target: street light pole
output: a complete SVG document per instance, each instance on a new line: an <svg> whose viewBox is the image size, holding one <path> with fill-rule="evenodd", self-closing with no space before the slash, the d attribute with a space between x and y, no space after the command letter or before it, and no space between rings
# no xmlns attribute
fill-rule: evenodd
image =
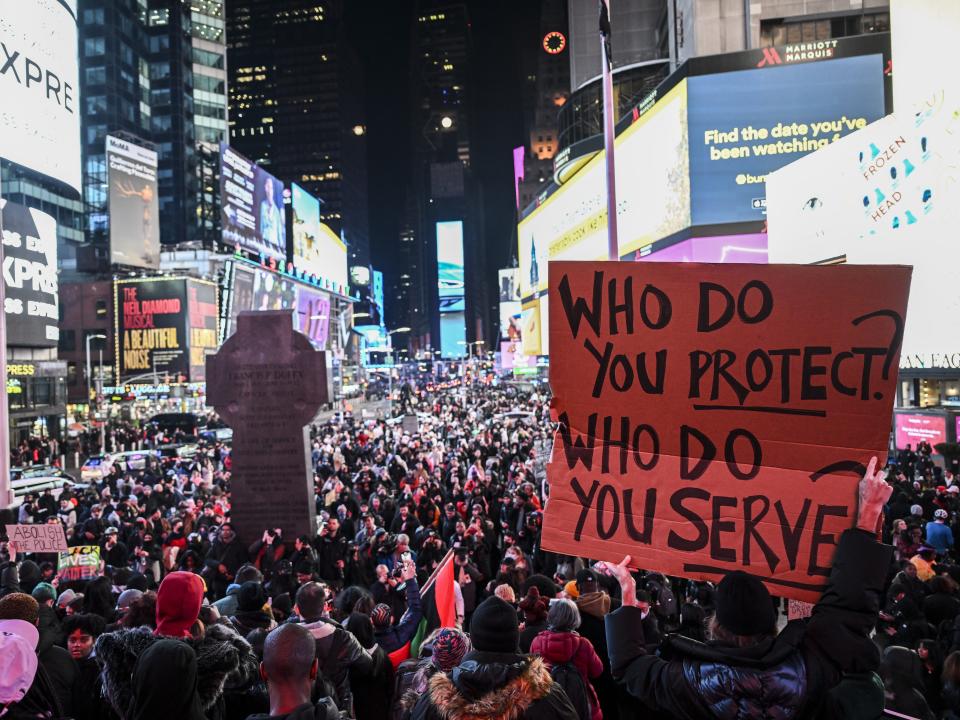
<svg viewBox="0 0 960 720"><path fill-rule="evenodd" d="M99 356L99 370L98 377L97 400L97 413L102 415L102 406L101 401L103 393L103 349L101 345L98 352ZM100 437L101 454L106 452L105 437L105 421L101 416Z"/></svg>
<svg viewBox="0 0 960 720"><path fill-rule="evenodd" d="M93 418L93 399L91 398L92 390L92 374L90 354L90 341L93 339L106 340L106 336L102 334L87 335L85 340L87 384L88 391L87 395L88 405L88 422ZM98 394L102 393L102 345L100 349L100 378ZM103 443L101 438L101 447Z"/></svg>

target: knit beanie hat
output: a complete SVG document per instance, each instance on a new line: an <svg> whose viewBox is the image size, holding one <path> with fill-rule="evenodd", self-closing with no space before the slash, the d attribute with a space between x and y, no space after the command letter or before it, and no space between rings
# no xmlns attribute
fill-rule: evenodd
<svg viewBox="0 0 960 720"><path fill-rule="evenodd" d="M238 593L237 599L239 612L254 612L262 609L266 602L266 595L263 587L259 582L249 581L242 584Z"/></svg>
<svg viewBox="0 0 960 720"><path fill-rule="evenodd" d="M760 635L774 632L776 628L776 617L769 592L759 579L742 571L734 571L727 574L717 587L716 600L716 618L720 625L735 635L748 636Z"/></svg>
<svg viewBox="0 0 960 720"><path fill-rule="evenodd" d="M380 603L373 608L370 615L372 622L377 629L382 629L387 627L390 625L391 613L391 609L389 605L382 603Z"/></svg>
<svg viewBox="0 0 960 720"><path fill-rule="evenodd" d="M447 672L460 663L469 648L469 640L463 632L453 628L444 628L437 635L433 643L432 652L432 662L441 672Z"/></svg>
<svg viewBox="0 0 960 720"><path fill-rule="evenodd" d="M38 603L55 600L57 595L54 587L50 583L42 582L36 585L31 593L31 594Z"/></svg>
<svg viewBox="0 0 960 720"><path fill-rule="evenodd" d="M528 590L526 595L519 603L519 608L523 611L525 619L527 623L536 623L542 620L546 617L548 610L548 603L542 598L538 589L536 586L531 586Z"/></svg>
<svg viewBox="0 0 960 720"><path fill-rule="evenodd" d="M472 617L470 627L470 635L473 647L477 650L493 652L512 653L517 651L519 643L519 625L517 613L513 606L496 596L491 596L478 606Z"/></svg>
<svg viewBox="0 0 960 720"><path fill-rule="evenodd" d="M566 594L570 597L574 599L579 598L579 591L576 580L571 580L565 584L563 589Z"/></svg>

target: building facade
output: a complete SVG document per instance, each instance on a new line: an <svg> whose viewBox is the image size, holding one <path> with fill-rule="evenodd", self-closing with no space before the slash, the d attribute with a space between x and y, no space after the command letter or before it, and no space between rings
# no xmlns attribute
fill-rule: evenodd
<svg viewBox="0 0 960 720"><path fill-rule="evenodd" d="M350 265L370 263L367 194L366 126L363 107L363 77L359 61L343 30L343 3L339 0L238 0L227 5L227 25L230 65L230 144L288 185L295 182L322 201L320 219L341 235L349 247Z"/></svg>
<svg viewBox="0 0 960 720"><path fill-rule="evenodd" d="M889 0L866 0L852 4L846 0L763 0L749 3L721 2L714 0L666 0L662 5L658 33L662 52L669 54L673 67L692 57L803 42L820 41L869 33L890 31Z"/></svg>
<svg viewBox="0 0 960 720"><path fill-rule="evenodd" d="M69 255L64 255L65 269L101 273L109 267L109 218L105 136L116 135L156 150L159 156L158 181L160 241L168 245L214 238L216 214L209 207L213 199L203 185L204 157L225 137L227 117L224 2L215 0L197 0L188 4L162 0L79 0L81 94L83 98L83 195L87 246L71 265Z"/></svg>

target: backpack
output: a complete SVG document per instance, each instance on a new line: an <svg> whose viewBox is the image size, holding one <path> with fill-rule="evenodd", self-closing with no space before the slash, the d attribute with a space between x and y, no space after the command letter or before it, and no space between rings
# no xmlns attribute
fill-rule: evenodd
<svg viewBox="0 0 960 720"><path fill-rule="evenodd" d="M549 673L556 684L562 687L576 712L580 720L589 720L592 716L586 684L582 676L573 663L569 661L552 665Z"/></svg>

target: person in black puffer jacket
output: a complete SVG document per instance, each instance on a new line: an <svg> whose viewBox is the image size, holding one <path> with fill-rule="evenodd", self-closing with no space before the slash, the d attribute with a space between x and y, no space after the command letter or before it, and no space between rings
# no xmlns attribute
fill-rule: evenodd
<svg viewBox="0 0 960 720"><path fill-rule="evenodd" d="M515 608L494 595L485 601L475 610L471 624L471 639L474 649L465 655L463 661L449 673L436 673L430 678L428 691L422 695L410 714L413 720L578 720L578 715L561 687L554 682L543 659L518 654L519 624Z"/></svg>
<svg viewBox="0 0 960 720"><path fill-rule="evenodd" d="M671 637L663 642L659 656L650 654L644 643L641 609L635 606L636 586L628 568L629 556L620 565L606 564L620 582L624 606L606 617L606 634L612 670L632 694L651 708L682 720L741 717L750 718L773 717L783 720L817 717L829 712L828 692L840 683L846 673L868 673L879 668L879 652L869 637L877 618L882 591L892 556L892 548L878 543L875 535L884 504L892 490L881 473L875 473L876 461L873 457L860 486L856 528L844 532L837 547L828 584L809 621L793 621L777 636L775 615L769 594L759 579L739 571L728 573L717 589L713 642L703 644L683 637Z"/></svg>

